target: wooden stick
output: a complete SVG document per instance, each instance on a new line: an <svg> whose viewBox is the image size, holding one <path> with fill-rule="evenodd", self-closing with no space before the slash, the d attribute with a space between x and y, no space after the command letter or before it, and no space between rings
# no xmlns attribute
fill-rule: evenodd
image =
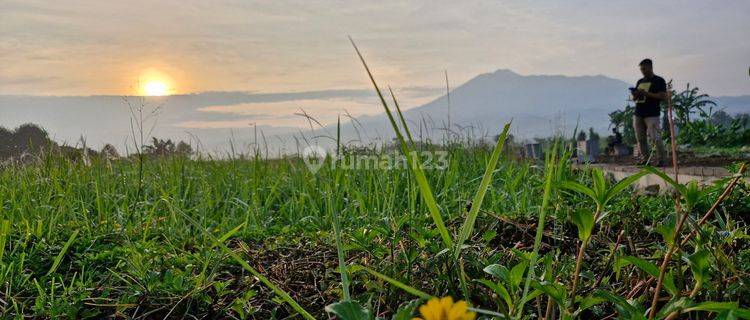
<svg viewBox="0 0 750 320"><path fill-rule="evenodd" d="M672 152L672 161L674 172L674 179L676 183L679 183L678 178L678 158L677 149L675 128L673 116L673 108L672 97L671 84L670 84L667 91L667 95L666 100L668 108L667 107L669 125L670 137L670 141Z"/></svg>
<svg viewBox="0 0 750 320"><path fill-rule="evenodd" d="M651 306L648 319L653 320L656 314L656 307L658 303L660 291L662 287L667 267L672 255L675 251L679 242L679 235L684 224L688 217L689 213L688 211L682 212L679 199L679 198L675 200L675 210L676 214L683 213L675 228L674 237L674 242L669 248L662 262ZM673 116L672 111L673 107L671 93L671 84L667 89L667 113L669 122L670 140L672 152L672 161L674 173L674 179L675 183L679 183L678 179L679 175L678 166L678 158L676 142L676 136Z"/></svg>

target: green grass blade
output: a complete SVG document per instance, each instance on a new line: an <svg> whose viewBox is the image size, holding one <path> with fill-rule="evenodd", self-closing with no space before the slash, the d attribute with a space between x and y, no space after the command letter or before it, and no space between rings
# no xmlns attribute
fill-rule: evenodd
<svg viewBox="0 0 750 320"><path fill-rule="evenodd" d="M338 157L341 153L341 129L340 114L337 119L337 128L336 147L336 156Z"/></svg>
<svg viewBox="0 0 750 320"><path fill-rule="evenodd" d="M286 292L274 284L259 272L251 266L232 250L227 247L208 231L207 231L192 218L182 212L180 212L186 220L187 220L197 228L203 232L203 234L213 241L215 245L222 249L228 255L256 278L269 288L277 295L288 304L304 318L310 320L316 320L313 316L303 308Z"/></svg>
<svg viewBox="0 0 750 320"><path fill-rule="evenodd" d="M56 270L59 266L64 256L74 241L77 236L79 232L79 230L75 230L64 245L61 250L57 257L55 259L52 266L48 272L47 275L49 275L54 272L56 271Z"/></svg>
<svg viewBox="0 0 750 320"><path fill-rule="evenodd" d="M503 131L499 137L495 148L488 163L478 189L473 199L472 206L462 227L457 241L454 253L454 257L456 260L460 256L461 248L466 240L470 237L474 229L474 225L479 213L486 192L492 180L493 175L504 146L509 129L511 123L507 123L504 127Z"/></svg>
<svg viewBox="0 0 750 320"><path fill-rule="evenodd" d="M389 85L389 89L388 87L390 93L399 118L403 128L412 147L413 148L414 147L414 143L413 138L403 115L400 106L397 101L395 95Z"/></svg>
<svg viewBox="0 0 750 320"><path fill-rule="evenodd" d="M222 243L229 239L241 229L245 227L246 223L243 222L243 223L234 228L230 230L220 237L218 241Z"/></svg>
<svg viewBox="0 0 750 320"><path fill-rule="evenodd" d="M646 174L649 172L642 170L637 173L623 179L618 182L608 190L605 200L605 204L608 202L618 194L631 185Z"/></svg>
<svg viewBox="0 0 750 320"><path fill-rule="evenodd" d="M433 296L413 287L403 283L386 275L385 275L367 267L358 265L352 267L360 268L373 275L403 290L408 293L413 295L424 299L428 299L433 298Z"/></svg>
<svg viewBox="0 0 750 320"><path fill-rule="evenodd" d="M343 300L347 301L351 300L350 292L349 288L350 286L346 264L345 254L341 237L341 229L338 217L338 215L334 212L332 217L333 221L333 225L335 236L339 266L339 270L341 274L342 288L342 296Z"/></svg>
<svg viewBox="0 0 750 320"><path fill-rule="evenodd" d="M422 170L417 153L409 149L403 135L402 135L390 110L370 70L358 48L352 39L349 38L373 85L389 120L400 143L402 151L406 156L409 166L415 177L419 186L421 194L427 206L431 216L437 228L446 247L450 249L453 245L451 237L444 223L438 206L423 170Z"/></svg>
<svg viewBox="0 0 750 320"><path fill-rule="evenodd" d="M558 184L560 188L569 190L577 192L586 195L598 203L598 199L595 191L592 189L578 182L574 181L563 181Z"/></svg>
<svg viewBox="0 0 750 320"><path fill-rule="evenodd" d="M0 263L2 263L5 250L5 247L7 243L7 241L10 236L11 224L10 220L3 219L5 220L2 221L2 225L0 225Z"/></svg>
<svg viewBox="0 0 750 320"><path fill-rule="evenodd" d="M650 173L654 174L658 176L663 180L675 188L680 194L684 195L686 192L686 188L684 185L680 184L667 175L667 174L660 170L656 168L652 167L647 167L643 168Z"/></svg>
<svg viewBox="0 0 750 320"><path fill-rule="evenodd" d="M546 211L550 201L552 186L552 179L555 174L553 169L556 163L557 147L557 142L553 147L550 156L546 159L545 170L545 181L542 202L537 223L537 227L534 244L525 283L517 313L516 318L520 319L523 311L523 307L531 284L531 280L535 277L534 272L537 261L538 254L544 230L546 215Z"/></svg>

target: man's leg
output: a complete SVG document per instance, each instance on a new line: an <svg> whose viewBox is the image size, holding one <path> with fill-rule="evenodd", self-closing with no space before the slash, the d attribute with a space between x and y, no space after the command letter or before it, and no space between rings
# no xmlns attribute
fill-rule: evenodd
<svg viewBox="0 0 750 320"><path fill-rule="evenodd" d="M633 115L632 119L637 145L638 150L640 154L640 159L643 161L649 157L649 150L647 142L647 128L643 118L636 115Z"/></svg>
<svg viewBox="0 0 750 320"><path fill-rule="evenodd" d="M649 117L643 119L647 128L647 133L649 137L653 142L657 153L658 161L661 162L666 161L666 154L664 144L661 136L660 121L659 117Z"/></svg>

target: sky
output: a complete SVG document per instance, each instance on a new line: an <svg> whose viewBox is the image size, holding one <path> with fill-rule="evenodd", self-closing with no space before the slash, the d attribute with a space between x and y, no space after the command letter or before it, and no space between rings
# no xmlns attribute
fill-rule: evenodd
<svg viewBox="0 0 750 320"><path fill-rule="evenodd" d="M750 3L746 1L658 1L534 1L158 1L57 1L1 0L0 5L0 94L62 95L123 94L131 92L143 75L155 71L170 79L175 93L210 91L251 91L276 92L363 87L367 85L346 36L351 35L360 45L381 79L402 86L440 86L444 69L459 83L479 74L504 67L523 74L605 75L630 81L637 76L635 65L641 57L653 57L657 71L668 77L690 79L715 95L736 95L750 92L747 71L750 66Z"/></svg>
<svg viewBox="0 0 750 320"><path fill-rule="evenodd" d="M480 74L506 68L521 74L603 75L633 83L638 78L637 63L645 56L654 59L656 73L682 84L689 82L714 96L750 94L750 40L750 1L579 1L279 1L94 1L74 0L60 1L0 0L0 95L71 96L143 94L143 83L156 79L167 86L169 95L217 91L279 94L334 90L349 92L371 88L347 37L354 38L381 83L394 86L407 107L424 104L444 92L446 70L454 87ZM273 103L201 106L203 113L238 115L243 120L183 121L181 126L223 128L245 126L249 117L262 122L266 111L293 113L303 108L312 113L320 109L329 124L343 107L355 114L373 114L380 111L376 100L343 94L335 98L279 101ZM278 126L300 125L304 119L277 121Z"/></svg>

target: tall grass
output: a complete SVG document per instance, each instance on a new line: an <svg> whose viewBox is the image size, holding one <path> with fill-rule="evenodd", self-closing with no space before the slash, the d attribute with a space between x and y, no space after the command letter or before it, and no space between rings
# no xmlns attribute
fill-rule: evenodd
<svg viewBox="0 0 750 320"><path fill-rule="evenodd" d="M300 317L310 319L326 317L321 308L311 309L312 304L330 303L331 292L352 307L360 299L392 312L393 305L407 299L403 292L421 299L458 294L475 305L470 310L494 317L522 319L529 316L534 299L540 316L542 299L559 304L562 318L578 317L593 306L610 300L623 318L643 319L642 302L621 297L624 288L618 288L619 269L631 266L659 279L658 268L643 258L622 255L616 245L611 250L617 266L601 283L611 289L586 292L578 286L585 283L585 254L596 224L613 211L640 222L669 214L669 197L636 200L620 195L644 172L612 185L600 171L574 175L569 166L570 153L557 143L548 153L542 169L532 162L513 162L503 158L509 124L491 145L458 139L439 145L416 141L392 90L389 105L355 44L358 55L381 102L408 166L386 170L344 170L327 159L319 172L310 172L299 155L265 160L256 143L256 153L211 161L181 157L109 161L94 158L86 165L50 154L34 165L0 167L0 281L4 285L0 305L1 317L96 318L126 314L132 317ZM724 282L705 283L706 254L685 255L693 274L702 277L689 287L690 280L675 283L672 273L666 273L665 284L673 299L656 314L678 315L691 312L736 312L730 316L750 317L750 313L732 302L695 301L700 289ZM550 236L564 241L567 216L578 230L578 251L574 258L555 249L540 257L548 219L561 227ZM496 233L511 224L524 233L523 223L509 222L515 217L536 222L532 246L523 250L499 247L509 244ZM692 209L711 194L711 190L677 184L661 172L648 169L674 185ZM346 160L358 154L384 155L391 145L351 150L342 142L340 123L336 135L336 156ZM423 169L418 151L447 151L450 160L444 170ZM741 241L742 228L734 228L728 237L710 245L711 237L701 234L697 252L721 251L730 240ZM288 289L301 282L299 272L322 265L327 268L297 292ZM730 195L741 173L716 200L709 213ZM257 310L257 294L274 301L272 309ZM654 210L635 219L632 213L645 202ZM305 255L330 249L320 261L308 261ZM497 298L503 299L497 312L484 309ZM283 252L281 259L269 260L263 252ZM743 287L725 295L742 300ZM668 245L670 254L678 250L679 239ZM358 315L381 314L359 307ZM304 241L315 241L316 248L305 250ZM679 295L684 288L692 290L687 298ZM572 278L568 288L557 280ZM598 245L608 245L605 231ZM677 238L679 230L661 233ZM722 263L731 263L729 256L722 253ZM404 291L385 290L384 283ZM305 259L301 267L288 262ZM628 280L639 280L633 271Z"/></svg>

